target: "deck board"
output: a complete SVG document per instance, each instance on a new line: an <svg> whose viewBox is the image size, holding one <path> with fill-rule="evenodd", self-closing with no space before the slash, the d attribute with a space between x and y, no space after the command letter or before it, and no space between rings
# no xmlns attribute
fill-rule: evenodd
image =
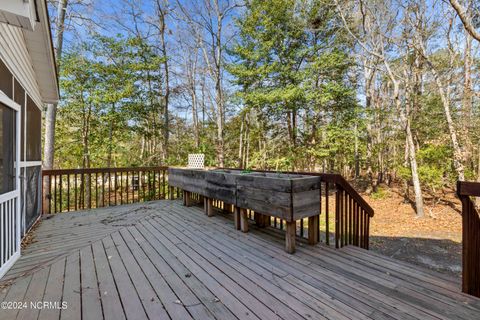
<svg viewBox="0 0 480 320"><path fill-rule="evenodd" d="M50 266L50 270L49 275L47 282L43 299L45 301L60 302L62 299L63 286L63 282L65 271L66 258L59 260ZM60 310L56 308L50 309L44 309L40 310L38 319L41 320L58 319L60 316Z"/></svg>
<svg viewBox="0 0 480 320"><path fill-rule="evenodd" d="M346 277L339 273L335 273L325 269L317 269L312 266L306 266L298 263L289 257L285 257L276 249L282 249L279 247L275 247L270 243L265 243L261 246L243 241L233 241L222 235L219 239L219 232L212 227L211 236L217 239L218 242L228 243L236 251L240 252L249 259L252 264L259 263L259 265L271 270L275 269L280 270L279 276L291 275L300 278L304 281L329 293L335 299L342 301L346 304L351 305L358 305L363 308L364 314L368 315L377 310L393 316L399 319L415 319L408 313L401 312L404 302L400 300L395 300L375 290L370 290L365 286ZM182 223L189 224L188 228L195 228L196 223L189 223L190 218L185 218ZM424 312L420 315L425 319L429 317ZM256 250L263 250L263 254L257 254ZM205 225L202 229L209 229L211 226ZM378 299L381 303L377 303L374 299ZM418 311L411 309L410 313ZM331 285L335 283L335 288ZM166 220L171 217L165 217Z"/></svg>
<svg viewBox="0 0 480 320"><path fill-rule="evenodd" d="M183 207L179 201L162 200L154 202L96 210L59 214L43 221L34 232L35 240L23 251L23 255L0 284L0 301L28 301L67 302L67 309L54 308L11 310L0 310L0 319L233 319L480 319L480 300L462 293L457 279L355 247L346 247L338 250L321 244L310 246L299 240L296 254L290 255L284 251L283 232L269 228L257 228L252 224L249 233L235 232L231 215L206 216L200 207Z"/></svg>
<svg viewBox="0 0 480 320"><path fill-rule="evenodd" d="M103 246L103 242L99 241L92 244L92 250L95 261L95 267L102 306L102 314L104 319L113 320L118 319L120 320L125 319L124 308L121 302L114 279L112 275L105 251Z"/></svg>

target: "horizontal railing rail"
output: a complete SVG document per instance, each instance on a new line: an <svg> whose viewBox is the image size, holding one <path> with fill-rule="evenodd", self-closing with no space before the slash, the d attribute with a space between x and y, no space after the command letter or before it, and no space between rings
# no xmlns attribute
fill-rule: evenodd
<svg viewBox="0 0 480 320"><path fill-rule="evenodd" d="M145 201L172 198L175 194L170 193L168 186L167 167L144 167L110 168L64 169L44 170L42 174L43 184L43 213L54 213L87 209L126 204Z"/></svg>
<svg viewBox="0 0 480 320"><path fill-rule="evenodd" d="M475 296L480 297L480 217L475 205L471 198L472 197L480 197L480 183L459 181L457 184L457 194L462 203L462 291Z"/></svg>

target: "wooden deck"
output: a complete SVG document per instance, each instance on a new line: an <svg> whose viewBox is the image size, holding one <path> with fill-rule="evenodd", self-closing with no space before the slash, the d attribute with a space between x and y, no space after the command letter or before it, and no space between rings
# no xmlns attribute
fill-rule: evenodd
<svg viewBox="0 0 480 320"><path fill-rule="evenodd" d="M300 242L294 256L284 252L283 235L277 230L252 228L247 234L234 230L232 218L222 215L208 218L200 207L182 207L179 201L165 200L154 202L81 212L60 214L44 221L34 232L35 241L24 250L23 256L1 282L0 302L28 302L21 310L0 309L0 319L223 319L480 319L480 299L460 293L460 285L457 280L358 248L348 247L337 250L321 245L311 246ZM35 309L29 304L35 302L67 302L64 309L52 305Z"/></svg>

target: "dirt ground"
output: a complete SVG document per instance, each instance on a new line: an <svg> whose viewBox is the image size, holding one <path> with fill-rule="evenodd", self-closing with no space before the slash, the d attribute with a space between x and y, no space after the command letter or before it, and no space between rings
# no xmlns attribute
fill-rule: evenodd
<svg viewBox="0 0 480 320"><path fill-rule="evenodd" d="M438 199L425 197L425 217L417 219L413 207L403 196L401 189L397 187L381 187L380 192L370 196L362 194L375 211L375 215L371 222L370 249L391 257L433 269L440 272L461 278L461 234L462 230L461 219L461 202L455 197L453 190L448 190Z"/></svg>

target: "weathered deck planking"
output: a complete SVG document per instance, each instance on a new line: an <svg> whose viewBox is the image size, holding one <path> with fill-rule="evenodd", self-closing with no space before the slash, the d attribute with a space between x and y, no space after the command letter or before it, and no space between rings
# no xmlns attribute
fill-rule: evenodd
<svg viewBox="0 0 480 320"><path fill-rule="evenodd" d="M312 246L300 241L295 256L284 252L284 233L272 228L259 228L253 224L248 234L233 230L233 214L217 214L209 219L199 207L183 207L180 202L164 200L132 206L66 214L44 221L35 232L36 242L26 249L18 267L0 285L0 301L67 301L68 309L44 309L0 310L0 319L233 319L457 319L480 319L480 299L461 293L459 280L354 247L335 249L320 244Z"/></svg>

